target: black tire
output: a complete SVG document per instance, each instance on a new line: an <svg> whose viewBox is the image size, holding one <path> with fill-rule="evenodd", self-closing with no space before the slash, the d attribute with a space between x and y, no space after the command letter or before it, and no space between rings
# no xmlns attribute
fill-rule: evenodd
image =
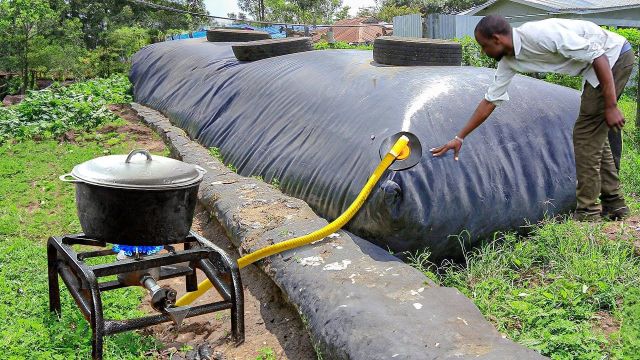
<svg viewBox="0 0 640 360"><path fill-rule="evenodd" d="M216 29L212 30L207 30L207 40L210 42L244 42L260 40L266 39L270 39L270 35L266 32L249 30L229 29Z"/></svg>
<svg viewBox="0 0 640 360"><path fill-rule="evenodd" d="M400 37L386 36L377 38L374 42L373 57L377 63L389 65L412 66L460 66L462 61L462 53L461 44L454 42L445 40L418 38L408 38Z"/></svg>
<svg viewBox="0 0 640 360"><path fill-rule="evenodd" d="M313 46L310 37L295 37L297 38L272 39L248 42L241 44L233 45L232 48L237 59L241 61L253 61L293 53L313 50Z"/></svg>

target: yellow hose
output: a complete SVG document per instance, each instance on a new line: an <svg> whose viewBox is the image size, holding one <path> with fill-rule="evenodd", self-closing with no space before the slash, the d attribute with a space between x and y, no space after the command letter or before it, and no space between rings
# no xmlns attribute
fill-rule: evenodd
<svg viewBox="0 0 640 360"><path fill-rule="evenodd" d="M379 164L359 194L347 210L336 219L321 229L306 235L288 240L257 250L238 259L238 267L243 268L248 265L269 256L307 244L324 238L342 228L357 212L361 207L383 174L392 163L398 158L403 159L408 157L410 153L408 145L409 139L405 136L401 136ZM199 297L212 287L212 283L208 279L201 282L198 286L198 290L186 294L176 301L176 306L184 306L189 304Z"/></svg>

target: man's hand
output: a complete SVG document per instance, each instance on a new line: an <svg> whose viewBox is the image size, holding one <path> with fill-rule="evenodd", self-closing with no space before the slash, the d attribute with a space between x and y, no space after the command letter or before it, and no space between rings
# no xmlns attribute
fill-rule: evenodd
<svg viewBox="0 0 640 360"><path fill-rule="evenodd" d="M446 153L450 150L454 150L454 159L457 161L459 157L459 153L463 143L463 139L476 128L485 121L496 107L494 104L484 99L482 99L471 117L463 129L456 136L456 137L447 143L439 147L430 149L431 152L434 157L438 157Z"/></svg>
<svg viewBox="0 0 640 360"><path fill-rule="evenodd" d="M454 139L439 147L430 149L431 152L434 157L438 157L446 153L450 150L454 150L454 159L457 161L459 158L459 153L462 146L462 141L457 139Z"/></svg>
<svg viewBox="0 0 640 360"><path fill-rule="evenodd" d="M612 128L617 130L621 130L625 124L625 120L621 112L616 105L612 107L605 108L605 116L606 122L609 128Z"/></svg>

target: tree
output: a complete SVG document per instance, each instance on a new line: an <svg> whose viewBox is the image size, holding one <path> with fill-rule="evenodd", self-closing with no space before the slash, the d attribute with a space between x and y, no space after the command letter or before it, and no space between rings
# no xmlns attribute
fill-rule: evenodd
<svg viewBox="0 0 640 360"><path fill-rule="evenodd" d="M383 21L388 22L393 22L393 17L398 16L412 14L420 14L422 10L418 7L412 7L404 5L402 6L384 5L377 14L376 18Z"/></svg>
<svg viewBox="0 0 640 360"><path fill-rule="evenodd" d="M335 21L337 21L349 18L349 14L350 6L343 6L340 10L335 13L334 17Z"/></svg>
<svg viewBox="0 0 640 360"><path fill-rule="evenodd" d="M417 6L421 6L423 14L435 13L448 14L456 14L463 11L486 2L486 0L423 0L415 2L411 4L406 4L404 5Z"/></svg>
<svg viewBox="0 0 640 360"><path fill-rule="evenodd" d="M32 53L31 64L32 68L43 74L48 76L53 79L64 80L79 73L81 66L81 58L85 56L86 52L82 38L82 25L78 19L69 19L63 21L61 25L52 29L51 33L46 37L39 37L32 47Z"/></svg>
<svg viewBox="0 0 640 360"><path fill-rule="evenodd" d="M42 0L9 0L0 2L0 32L3 35L4 43L11 43L6 47L14 52L6 55L16 57L14 63L17 63L20 70L23 81L21 92L24 93L29 87L30 61L34 54L33 44L38 42L42 42L43 36L51 32L51 29L55 23L57 18L56 14L50 7L48 1Z"/></svg>
<svg viewBox="0 0 640 360"><path fill-rule="evenodd" d="M241 10L247 13L251 16L256 20L261 21L265 21L265 4L264 0L238 0L237 3Z"/></svg>
<svg viewBox="0 0 640 360"><path fill-rule="evenodd" d="M356 16L359 17L377 17L379 11L377 7L376 6L372 6L370 7L363 7L359 8Z"/></svg>
<svg viewBox="0 0 640 360"><path fill-rule="evenodd" d="M333 22L334 15L342 5L342 0L291 0L291 3L297 7L297 15L296 13L297 22L314 24L323 23L329 23Z"/></svg>
<svg viewBox="0 0 640 360"><path fill-rule="evenodd" d="M49 0L56 4L53 8L59 8L64 17L80 19L86 47L92 49L106 45L106 34L121 27L136 26L155 30L160 33L170 29L189 29L194 30L200 26L209 24L209 19L205 17L200 17L152 7L147 5L120 0L105 0L101 1L85 0ZM177 9L206 14L206 8L202 0L147 0L153 3Z"/></svg>
<svg viewBox="0 0 640 360"><path fill-rule="evenodd" d="M299 11L298 7L294 4L288 1L282 0L265 0L266 12L266 18L270 21L287 23L296 22L297 20L297 15Z"/></svg>

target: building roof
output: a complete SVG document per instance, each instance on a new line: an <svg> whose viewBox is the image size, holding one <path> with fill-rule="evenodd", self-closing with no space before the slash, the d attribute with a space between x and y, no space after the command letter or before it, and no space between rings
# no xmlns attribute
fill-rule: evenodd
<svg viewBox="0 0 640 360"><path fill-rule="evenodd" d="M368 17L357 17L359 18L346 19L335 22L335 25L360 25L375 24L377 25L354 27L333 27L334 38L335 40L349 43L366 43L373 42L376 38L386 34L387 30L388 24L380 23L375 19ZM317 31L312 38L314 42L320 40L322 36L327 34L330 28L324 28Z"/></svg>
<svg viewBox="0 0 640 360"><path fill-rule="evenodd" d="M547 11L557 13L592 13L617 10L640 7L640 0L552 0L509 0L509 1L541 9ZM482 10L494 4L500 0L490 0L483 4L460 13L462 15L473 15Z"/></svg>

